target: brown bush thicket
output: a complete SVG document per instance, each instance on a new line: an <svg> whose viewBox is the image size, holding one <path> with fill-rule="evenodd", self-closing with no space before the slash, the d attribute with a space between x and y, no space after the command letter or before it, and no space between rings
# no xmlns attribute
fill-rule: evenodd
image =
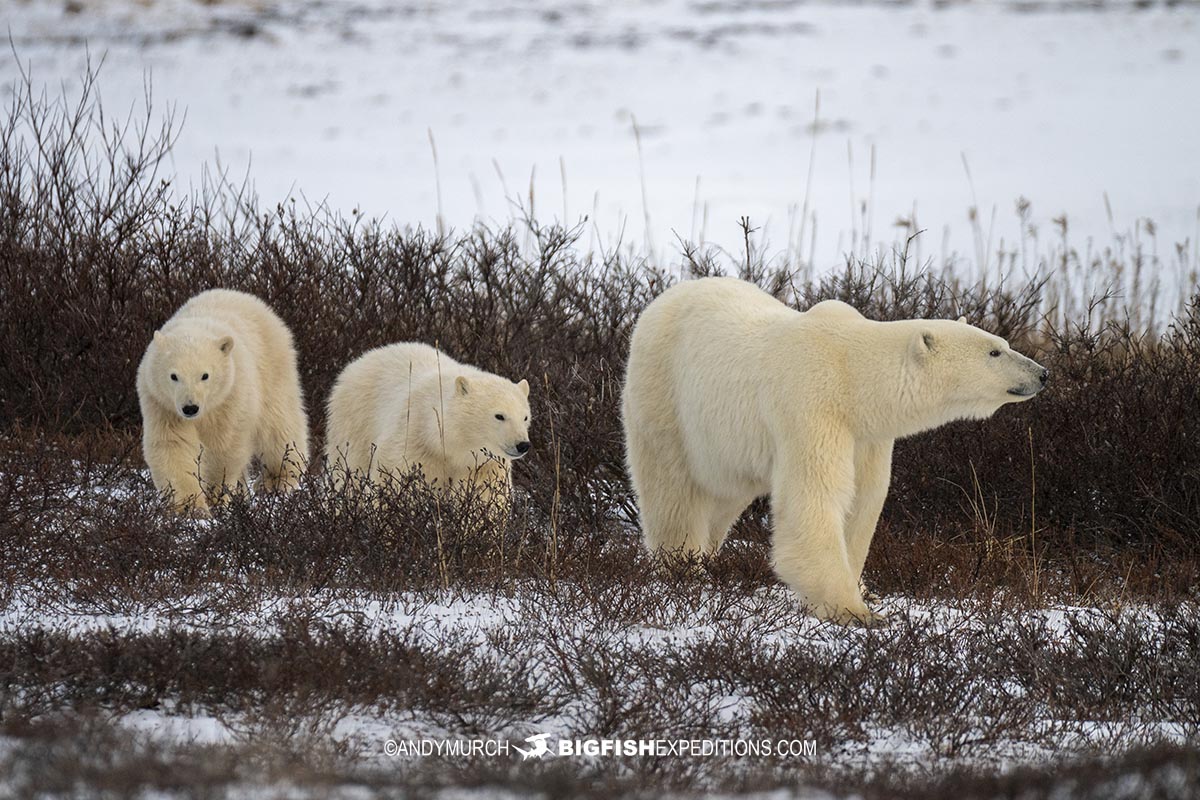
<svg viewBox="0 0 1200 800"><path fill-rule="evenodd" d="M116 123L104 116L89 82L76 104L39 95L28 80L13 97L0 141L0 424L13 436L108 436L130 465L140 461L128 438L139 429L133 372L151 334L189 295L221 285L253 292L271 303L295 330L313 426L320 437L323 404L339 368L369 347L400 340L435 342L456 357L534 384L535 452L517 467L517 479L542 517L553 517L565 538L588 537L635 513L624 472L618 398L628 337L641 309L675 278L627 256L583 254L573 231L527 224L527 232L478 230L442 237L289 203L262 210L250 194L221 183L195 196L180 196L161 176L174 131L170 118L158 127L150 114ZM955 424L899 443L879 552L892 540L985 541L989 560L1067 558L1080 588L1092 577L1083 554L1099 546L1134 547L1151 559L1195 552L1200 511L1200 379L1200 293L1161 331L1133 330L1112 302L1100 320L1054 327L1045 322L1054 274L1006 284L964 284L951 269L918 268L901 252L874 264L853 263L821 280L798 283L786 266L767 264L748 244L743 264L724 264L716 255L685 249L683 274L741 272L802 309L828 296L847 300L875 319L967 316L1049 366L1052 388L1033 402L1002 410L992 421ZM882 576L883 587L916 590L905 575ZM751 519L742 528L761 539L762 525ZM1189 572L1168 578L1181 585L1197 577Z"/></svg>

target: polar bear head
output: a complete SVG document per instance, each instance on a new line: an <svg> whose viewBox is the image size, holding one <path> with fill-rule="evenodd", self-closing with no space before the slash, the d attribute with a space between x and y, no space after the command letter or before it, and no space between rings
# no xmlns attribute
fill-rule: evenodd
<svg viewBox="0 0 1200 800"><path fill-rule="evenodd" d="M909 356L922 404L939 418L934 424L962 418L986 418L1005 404L1026 401L1040 392L1046 385L1049 371L1033 360L1017 352L1003 339L966 323L964 317L957 321L917 320L907 322Z"/></svg>
<svg viewBox="0 0 1200 800"><path fill-rule="evenodd" d="M512 460L521 459L530 450L529 433L530 409L528 398L530 386L526 380L515 383L501 377L484 373L468 375L460 375L455 378L453 399L447 406L445 432L448 451L479 453Z"/></svg>
<svg viewBox="0 0 1200 800"><path fill-rule="evenodd" d="M235 346L235 339L229 335L219 335L208 329L178 324L167 330L156 331L151 344L146 375L152 396L184 420L198 420L208 412L222 404L232 391L234 378L234 360L231 355Z"/></svg>

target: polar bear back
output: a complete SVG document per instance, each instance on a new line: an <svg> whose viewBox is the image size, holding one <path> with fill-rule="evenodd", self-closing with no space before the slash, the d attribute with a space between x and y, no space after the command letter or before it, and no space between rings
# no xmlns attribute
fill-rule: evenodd
<svg viewBox="0 0 1200 800"><path fill-rule="evenodd" d="M779 380L765 380L764 370L783 369L783 360L798 368L805 359L822 358L824 354L796 352L782 355L773 351L779 330L794 325L799 315L750 283L722 278L691 281L675 286L649 307L640 319L632 339L625 394L625 418L639 426L650 439L682 441L689 472L699 484L719 494L756 495L768 492L776 439L771 430L781 422L773 411L778 399Z"/></svg>
<svg viewBox="0 0 1200 800"><path fill-rule="evenodd" d="M419 343L398 343L373 349L362 355L345 368L338 378L327 405L328 421L326 452L331 467L341 462L349 470L369 474L377 461L375 450L394 433L397 425L404 424L409 428L414 418L419 427L423 420L423 413L413 414L413 404L436 387L447 393L453 385L439 380L439 375L450 380L464 367L432 347ZM418 438L424 434L413 429ZM432 382L439 383L438 387L428 386Z"/></svg>
<svg viewBox="0 0 1200 800"><path fill-rule="evenodd" d="M790 447L808 437L816 446L834 430L863 441L887 441L921 432L955 419L987 417L1003 404L1029 398L1045 383L1045 369L1011 349L1005 340L960 321L916 319L884 322L869 320L845 303L824 300L805 313L794 310L751 283L732 278L705 278L674 285L645 310L632 336L622 414L637 436L650 447L672 445L697 483L713 493L766 493L783 442Z"/></svg>
<svg viewBox="0 0 1200 800"><path fill-rule="evenodd" d="M768 493L781 443L811 434L817 436L832 422L861 433L876 423L873 407L898 390L913 326L928 322L881 323L864 318L855 308L838 301L823 301L805 313L794 310L751 283L732 278L706 278L677 284L646 308L634 332L628 366L624 416L649 439L681 443L688 471L699 485L717 494L738 496ZM896 438L889 419L880 437Z"/></svg>

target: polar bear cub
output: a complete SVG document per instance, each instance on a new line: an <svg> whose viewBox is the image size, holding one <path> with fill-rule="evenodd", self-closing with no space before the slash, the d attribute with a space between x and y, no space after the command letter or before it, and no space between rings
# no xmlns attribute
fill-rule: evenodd
<svg viewBox="0 0 1200 800"><path fill-rule="evenodd" d="M348 365L338 377L328 403L326 458L336 486L352 473L379 484L387 474L398 475L419 467L427 483L443 491L463 481L476 481L484 497L506 504L511 488L511 463L529 453L529 382L515 382L456 361L432 347L421 343L398 343L371 350Z"/></svg>
<svg viewBox="0 0 1200 800"><path fill-rule="evenodd" d="M154 335L137 370L137 388L143 423L143 450L156 488L173 495L176 508L204 511L224 486L245 487L253 459L260 460L264 488L289 491L296 486L308 456L307 425L292 334L270 307L256 297L237 291L217 289L200 293L188 301Z"/></svg>
<svg viewBox="0 0 1200 800"><path fill-rule="evenodd" d="M861 573L889 485L893 441L962 418L987 418L1004 404L1026 401L1044 388L1048 370L1015 351L1003 339L960 321L918 320L883 322L868 320L844 302L826 301L801 314L749 283L731 278L708 278L678 283L650 304L635 325L621 402L628 463L646 544L651 550L707 554L719 548L732 524L757 496L770 495L773 519L772 562L776 572L821 618L869 624L881 618L868 611L860 589Z"/></svg>

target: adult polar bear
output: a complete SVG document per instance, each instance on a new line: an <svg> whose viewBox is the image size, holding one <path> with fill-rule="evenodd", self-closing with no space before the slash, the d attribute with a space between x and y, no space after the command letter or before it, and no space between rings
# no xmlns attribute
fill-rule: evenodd
<svg viewBox="0 0 1200 800"><path fill-rule="evenodd" d="M756 497L770 494L774 524L772 561L777 574L823 619L870 624L883 618L868 611L860 589L861 572L889 484L893 441L962 418L987 418L1003 404L1028 400L1044 387L1048 371L1011 349L1005 340L960 321L871 321L843 302L826 301L801 314L749 283L731 278L706 278L679 283L649 304L633 332L622 403L628 462L647 547L656 551L707 554L719 548L732 524Z"/></svg>

